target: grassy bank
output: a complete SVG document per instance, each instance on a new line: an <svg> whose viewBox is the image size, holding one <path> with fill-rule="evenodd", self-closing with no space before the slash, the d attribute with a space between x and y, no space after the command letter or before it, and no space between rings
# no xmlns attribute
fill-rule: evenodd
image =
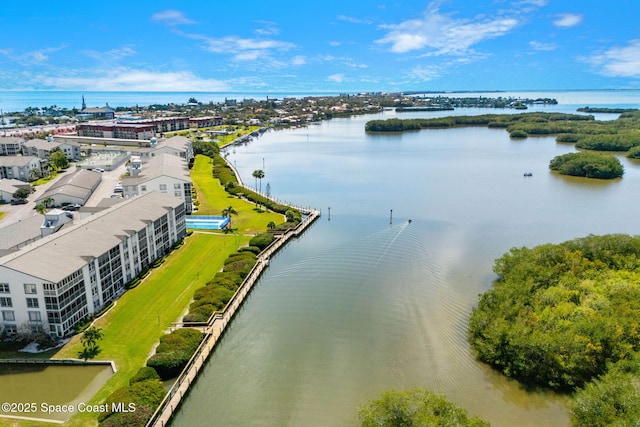
<svg viewBox="0 0 640 427"><path fill-rule="evenodd" d="M154 345L162 334L177 320L188 305L196 289L203 286L222 266L227 256L236 251L238 246L246 243L248 238L234 236L203 234L195 234L187 238L187 243L172 253L162 265L152 271L142 284L124 294L110 312L96 322L96 326L102 328L104 337L100 344L101 353L95 359L115 361L118 371L94 397L91 402L99 404L110 394L117 389L127 385L130 378L140 367L144 366ZM53 357L58 358L77 358L82 348L78 335ZM96 416L87 413L77 415L67 424L71 426L85 426L96 420Z"/></svg>
<svg viewBox="0 0 640 427"><path fill-rule="evenodd" d="M215 180L212 175L212 164L210 158L202 155L197 155L191 173L193 185L197 192L199 205L196 215L222 215L222 211L230 206L238 213L231 216L231 227L237 230L241 234L262 232L267 229L267 224L272 221L277 224L284 220L284 216L272 212L256 211L257 207L253 204L228 194L216 178Z"/></svg>

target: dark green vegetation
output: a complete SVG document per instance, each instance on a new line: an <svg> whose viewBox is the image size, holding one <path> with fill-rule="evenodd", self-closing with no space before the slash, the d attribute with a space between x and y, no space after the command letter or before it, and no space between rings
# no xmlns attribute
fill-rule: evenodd
<svg viewBox="0 0 640 427"><path fill-rule="evenodd" d="M564 175L578 176L582 177L604 179L613 179L623 177L624 169L618 158L610 154L587 152L579 152L577 153L569 153L555 157L550 163L549 168Z"/></svg>
<svg viewBox="0 0 640 427"><path fill-rule="evenodd" d="M105 402L108 408L108 412L104 412L99 416L100 427L143 426L149 420L155 409L162 401L166 393L162 382L159 376L155 370L147 367L143 367L132 377L128 387L124 387L117 390L108 397ZM119 406L126 410L126 412L111 412L113 405Z"/></svg>
<svg viewBox="0 0 640 427"><path fill-rule="evenodd" d="M620 114L622 113L638 111L638 109L615 108L601 107L585 107L581 107L576 110L580 112L595 113L609 113Z"/></svg>
<svg viewBox="0 0 640 427"><path fill-rule="evenodd" d="M592 116L558 113L539 113L512 114L491 114L472 116L450 116L441 118L425 119L400 119L374 120L367 122L365 128L366 132L396 132L410 130L451 128L465 126L485 126L493 128L506 128L511 134L511 130L520 130L530 135L543 135L559 133L567 129L566 124L571 123L582 123L595 120Z"/></svg>
<svg viewBox="0 0 640 427"><path fill-rule="evenodd" d="M640 350L640 331L638 320L640 313L640 238L626 235L606 235L581 238L555 245L547 244L532 248L514 248L497 260L493 269L499 276L492 289L481 296L478 307L472 312L469 324L470 340L480 359L509 376L531 386L540 386L563 391L572 391L587 384L604 374L600 381L605 381L614 364L636 359ZM588 394L595 394L594 385L587 386Z"/></svg>
<svg viewBox="0 0 640 427"><path fill-rule="evenodd" d="M222 310L231 299L237 290L256 263L256 254L250 251L241 251L231 254L224 262L224 266L222 271L215 274L212 279L207 282L205 286L200 288L195 291L193 301L190 306L188 314L184 316L183 321L185 322L206 323L214 312Z"/></svg>
<svg viewBox="0 0 640 427"><path fill-rule="evenodd" d="M640 111L636 110L622 112L617 120L607 121L596 121L593 116L557 113L543 113L539 112L519 114L494 114L475 116L454 116L430 119L414 119L402 120L398 119L374 120L367 123L365 128L367 132L402 132L400 131L467 126L486 126L492 128L503 128L507 130L512 138L525 138L530 136L555 135L557 142L566 143L575 143L577 148L593 150L626 152L640 145Z"/></svg>
<svg viewBox="0 0 640 427"><path fill-rule="evenodd" d="M363 427L390 427L431 426L482 427L489 427L489 423L476 417L469 417L465 410L440 396L423 389L416 389L405 391L388 391L383 393L380 398L369 402L358 411Z"/></svg>
<svg viewBox="0 0 640 427"><path fill-rule="evenodd" d="M640 417L640 360L637 355L633 359L617 362L609 369L608 373L588 384L576 393L571 404L574 425L584 427L627 426L636 426Z"/></svg>
<svg viewBox="0 0 640 427"><path fill-rule="evenodd" d="M197 330L190 328L182 328L160 337L160 343L156 349L156 354L147 360L147 366L153 368L163 380L174 378L178 376L189 360L199 345L203 338L203 334Z"/></svg>

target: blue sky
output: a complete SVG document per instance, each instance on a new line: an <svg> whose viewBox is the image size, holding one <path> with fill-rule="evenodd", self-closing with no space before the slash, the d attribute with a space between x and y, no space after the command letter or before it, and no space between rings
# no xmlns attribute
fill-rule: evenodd
<svg viewBox="0 0 640 427"><path fill-rule="evenodd" d="M69 0L62 2L32 0L25 2L14 1L0 5L0 90L175 91L301 91L322 91L337 92L431 90L535 90L640 88L640 1L562 0L388 0L374 1L354 0L307 2L285 0L275 1L173 1L113 0L98 2Z"/></svg>

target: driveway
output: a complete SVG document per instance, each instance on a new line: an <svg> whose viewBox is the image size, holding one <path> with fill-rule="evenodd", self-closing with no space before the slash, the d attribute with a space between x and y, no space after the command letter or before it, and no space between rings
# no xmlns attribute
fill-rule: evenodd
<svg viewBox="0 0 640 427"><path fill-rule="evenodd" d="M97 206L100 201L105 198L109 198L114 192L114 186L120 181L122 176L126 173L126 161L115 169L110 171L106 171L102 173L102 179L99 185L85 204L85 206L92 207Z"/></svg>

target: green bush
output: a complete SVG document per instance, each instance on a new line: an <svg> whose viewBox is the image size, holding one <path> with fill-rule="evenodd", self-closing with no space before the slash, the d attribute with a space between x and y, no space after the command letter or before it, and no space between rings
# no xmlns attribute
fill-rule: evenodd
<svg viewBox="0 0 640 427"><path fill-rule="evenodd" d="M589 152L581 152L577 153L570 153L555 157L550 163L549 168L556 171L564 175L578 176L590 178L605 179L612 179L622 177L624 169L619 160L614 155Z"/></svg>
<svg viewBox="0 0 640 427"><path fill-rule="evenodd" d="M268 233L264 233L256 236L251 239L249 243L249 246L255 246L261 249L261 251L263 250L272 243L275 238L274 237L274 236Z"/></svg>
<svg viewBox="0 0 640 427"><path fill-rule="evenodd" d="M627 154L627 157L633 159L640 159L640 146L636 146L636 147L631 148Z"/></svg>
<svg viewBox="0 0 640 427"><path fill-rule="evenodd" d="M162 401L166 393L163 383L158 379L146 379L148 380L139 381L132 383L131 386L119 389L112 393L105 401L110 410L113 404L118 405L124 405L125 408L129 409L131 404L135 405L135 410L131 412L104 412L99 415L100 427L111 426L115 427L128 426L141 426L146 424L157 407Z"/></svg>
<svg viewBox="0 0 640 427"><path fill-rule="evenodd" d="M528 133L526 131L519 129L515 129L509 132L511 138L526 138L528 137Z"/></svg>
<svg viewBox="0 0 640 427"><path fill-rule="evenodd" d="M147 366L154 368L163 380L165 380L177 377L185 366L190 357L181 352L170 352L166 353L158 353L150 357L147 362Z"/></svg>
<svg viewBox="0 0 640 427"><path fill-rule="evenodd" d="M200 306L183 317L183 322L188 323L192 322L195 323L202 323L207 322L215 310L213 306Z"/></svg>
<svg viewBox="0 0 640 427"><path fill-rule="evenodd" d="M369 402L358 410L362 427L388 427L411 426L445 426L468 427L490 427L489 423L476 417L469 417L464 409L448 401L442 396L423 389L416 389L407 391L388 391L382 394L380 398Z"/></svg>
<svg viewBox="0 0 640 427"><path fill-rule="evenodd" d="M239 252L250 252L256 255L260 253L260 248L255 246L245 246L238 249Z"/></svg>
<svg viewBox="0 0 640 427"><path fill-rule="evenodd" d="M159 376L164 380L176 377L180 373L199 345L203 337L202 333L194 329L188 328L182 328L174 331L160 338L160 343L156 350L156 354L147 360L147 366L155 369Z"/></svg>
<svg viewBox="0 0 640 427"><path fill-rule="evenodd" d="M159 380L160 378L156 371L152 368L148 367L143 367L138 370L138 372L130 379L129 384L131 385L134 383L148 380L155 379Z"/></svg>
<svg viewBox="0 0 640 427"><path fill-rule="evenodd" d="M230 255L225 259L224 264L225 265L235 262L243 260L251 260L255 261L257 257L254 253L247 251L241 251Z"/></svg>

